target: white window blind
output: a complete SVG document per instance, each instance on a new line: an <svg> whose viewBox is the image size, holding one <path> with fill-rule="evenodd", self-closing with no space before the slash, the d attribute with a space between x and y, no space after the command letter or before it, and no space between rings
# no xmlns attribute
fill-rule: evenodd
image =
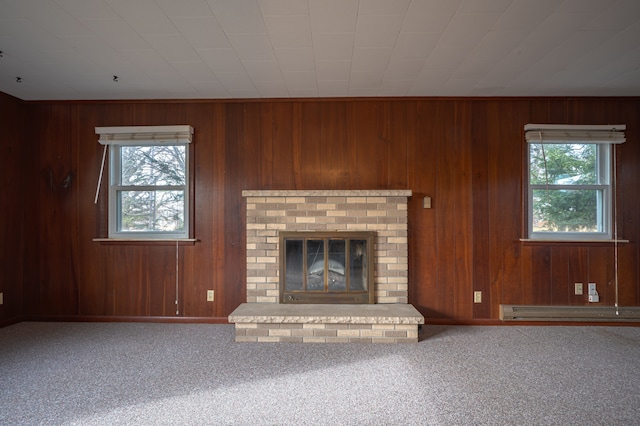
<svg viewBox="0 0 640 426"><path fill-rule="evenodd" d="M540 124L527 124L524 129L526 142L532 143L559 144L575 141L582 143L597 144L618 144L626 142L624 131L627 125L562 125Z"/></svg>
<svg viewBox="0 0 640 426"><path fill-rule="evenodd" d="M96 127L95 131L99 136L99 143L103 145L163 145L184 144L191 143L194 130L192 126L188 125L174 125L170 126L142 126L120 127Z"/></svg>

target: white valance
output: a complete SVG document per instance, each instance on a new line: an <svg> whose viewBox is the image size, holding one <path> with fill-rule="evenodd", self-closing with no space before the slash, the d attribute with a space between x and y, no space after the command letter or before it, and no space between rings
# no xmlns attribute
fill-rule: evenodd
<svg viewBox="0 0 640 426"><path fill-rule="evenodd" d="M96 127L95 132L100 136L98 142L103 145L160 145L183 144L191 143L194 130L192 126L188 125L173 125L169 126L143 126L111 127Z"/></svg>
<svg viewBox="0 0 640 426"><path fill-rule="evenodd" d="M561 144L565 143L578 142L594 144L620 144L626 142L624 131L627 125L562 125L540 124L526 124L524 129L525 131L525 140L530 143Z"/></svg>

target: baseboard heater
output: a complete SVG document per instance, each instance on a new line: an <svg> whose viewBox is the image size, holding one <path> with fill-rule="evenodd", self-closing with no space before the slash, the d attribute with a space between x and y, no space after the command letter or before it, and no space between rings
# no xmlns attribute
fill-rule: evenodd
<svg viewBox="0 0 640 426"><path fill-rule="evenodd" d="M613 306L552 306L530 305L510 305L500 304L500 319L503 321L556 321L579 322L640 322L640 307L620 307L617 309Z"/></svg>

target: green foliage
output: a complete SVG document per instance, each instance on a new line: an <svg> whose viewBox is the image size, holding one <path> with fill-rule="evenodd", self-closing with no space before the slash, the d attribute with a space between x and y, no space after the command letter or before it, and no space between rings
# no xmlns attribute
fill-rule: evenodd
<svg viewBox="0 0 640 426"><path fill-rule="evenodd" d="M600 190L595 188L591 189L578 186L583 185L598 185L597 161L598 149L595 144L530 144L530 183L534 186L533 199L533 216L534 231L563 232L593 232L598 231L598 201L600 194Z"/></svg>

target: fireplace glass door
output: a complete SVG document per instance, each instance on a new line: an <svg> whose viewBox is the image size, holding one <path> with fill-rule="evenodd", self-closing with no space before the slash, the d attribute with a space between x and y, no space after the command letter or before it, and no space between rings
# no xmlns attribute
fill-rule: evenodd
<svg viewBox="0 0 640 426"><path fill-rule="evenodd" d="M280 232L280 299L282 303L373 303L373 248L374 232Z"/></svg>

